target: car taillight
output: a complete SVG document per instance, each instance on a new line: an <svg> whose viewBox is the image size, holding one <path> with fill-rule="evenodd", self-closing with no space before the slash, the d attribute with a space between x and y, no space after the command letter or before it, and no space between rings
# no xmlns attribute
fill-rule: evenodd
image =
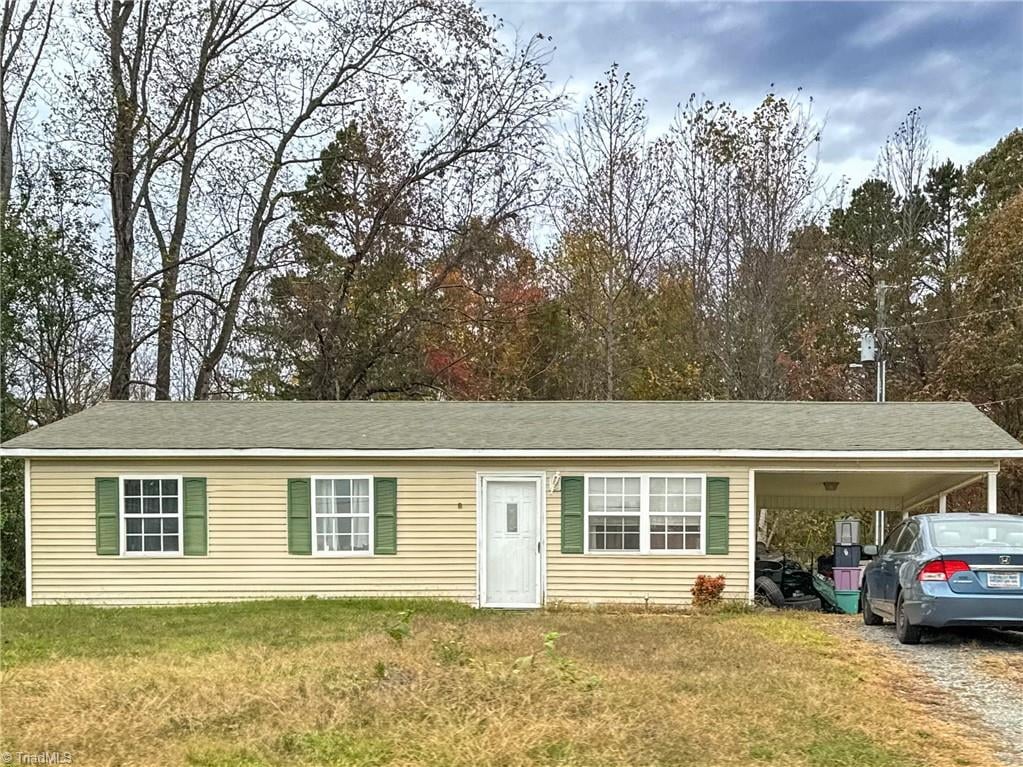
<svg viewBox="0 0 1023 767"><path fill-rule="evenodd" d="M922 568L917 578L922 581L946 581L953 575L958 572L971 570L969 565L966 561L950 559L952 560L937 559L929 562Z"/></svg>

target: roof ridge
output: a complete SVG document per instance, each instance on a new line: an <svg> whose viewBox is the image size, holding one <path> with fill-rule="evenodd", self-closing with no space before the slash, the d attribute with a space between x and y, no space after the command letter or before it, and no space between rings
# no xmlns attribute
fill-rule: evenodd
<svg viewBox="0 0 1023 767"><path fill-rule="evenodd" d="M484 405L607 405L821 405L892 406L949 404L974 405L967 400L910 400L885 402L842 400L733 400L720 399L700 400L459 400L327 400L314 399L308 400L284 399L260 400L250 399L180 400L108 400L97 401L97 406L104 405L201 405L248 404L257 405L302 404L445 405L463 404Z"/></svg>

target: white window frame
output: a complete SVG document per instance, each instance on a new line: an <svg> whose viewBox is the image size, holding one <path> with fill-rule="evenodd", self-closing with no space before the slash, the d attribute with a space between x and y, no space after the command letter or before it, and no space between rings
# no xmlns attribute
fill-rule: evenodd
<svg viewBox="0 0 1023 767"><path fill-rule="evenodd" d="M311 477L310 496L310 520L311 552L313 556L322 557L367 557L375 555L374 534L375 500L374 493L374 475L348 474L333 474L331 475L316 475ZM318 551L316 543L317 529L317 521L322 515L317 515L316 502L316 482L321 480L366 480L368 484L369 503L368 546L368 551ZM328 515L335 519L338 515ZM357 515L351 515L353 519Z"/></svg>
<svg viewBox="0 0 1023 767"><path fill-rule="evenodd" d="M584 554L598 556L702 556L706 555L707 501L707 475L702 473L658 472L604 472L584 474ZM618 550L610 551L590 548L590 497L589 486L591 478L636 478L640 478L640 548L636 550ZM650 478L683 479L699 479L701 483L700 534L700 550L650 549ZM622 516L619 514L605 512L593 516ZM658 515L677 516L670 514L663 514L658 511Z"/></svg>
<svg viewBox="0 0 1023 767"><path fill-rule="evenodd" d="M140 474L122 475L118 476L119 506L119 548L121 556L130 557L179 557L184 556L184 537L183 514L184 496L183 475L154 474ZM125 483L132 480L176 480L178 489L177 517L178 525L178 551L126 551L127 534L125 508ZM152 515L162 518L171 516L162 514L162 508L160 515ZM140 515L144 521L146 515ZM137 519L137 514L132 516Z"/></svg>

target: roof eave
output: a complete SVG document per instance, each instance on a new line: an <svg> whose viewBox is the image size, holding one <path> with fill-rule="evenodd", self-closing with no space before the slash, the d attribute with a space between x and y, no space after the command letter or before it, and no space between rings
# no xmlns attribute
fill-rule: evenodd
<svg viewBox="0 0 1023 767"><path fill-rule="evenodd" d="M0 456L15 458L316 458L695 458L766 459L798 458L873 459L1023 459L1023 446L1019 449L902 449L880 450L858 449L846 450L758 449L469 449L434 448L383 449L289 448L69 448L1 448Z"/></svg>

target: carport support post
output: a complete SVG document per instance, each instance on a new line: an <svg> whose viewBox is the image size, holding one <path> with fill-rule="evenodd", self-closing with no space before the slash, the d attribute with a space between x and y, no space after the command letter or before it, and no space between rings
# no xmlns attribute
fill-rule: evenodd
<svg viewBox="0 0 1023 767"><path fill-rule="evenodd" d="M942 514L947 513L947 494L942 492L939 496L939 506L938 511Z"/></svg>
<svg viewBox="0 0 1023 767"><path fill-rule="evenodd" d="M989 471L987 475L987 509L988 513L997 513L997 471Z"/></svg>
<svg viewBox="0 0 1023 767"><path fill-rule="evenodd" d="M875 510L874 515L874 519L875 545L879 546L883 544L884 540L885 520L885 510Z"/></svg>

